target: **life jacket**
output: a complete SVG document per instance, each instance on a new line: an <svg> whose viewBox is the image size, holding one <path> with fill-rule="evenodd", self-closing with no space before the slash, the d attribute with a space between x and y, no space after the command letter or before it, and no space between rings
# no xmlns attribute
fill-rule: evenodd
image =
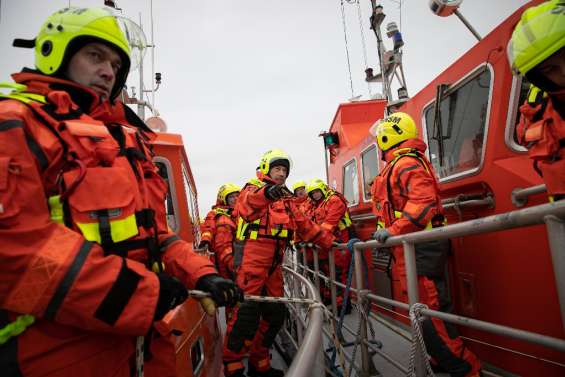
<svg viewBox="0 0 565 377"><path fill-rule="evenodd" d="M436 208L438 215L425 225L425 229L430 229L435 226L445 223L445 219L441 213L441 200L439 196L439 187L431 165L423 153L416 148L409 147L405 147L387 152L392 154L393 158L387 163L385 167L375 179L372 186L373 211L377 218L377 229L390 227L397 219L400 219L403 215L402 209L398 208L394 208L394 203L392 197L392 185L390 179L395 165L401 158L411 157L426 170L433 179L434 185ZM417 224L420 228L422 224Z"/></svg>
<svg viewBox="0 0 565 377"><path fill-rule="evenodd" d="M212 208L208 213L204 221L201 226L201 230L202 232L201 237L201 241L206 241L211 243L214 237L215 230L218 217L222 215L225 215L231 218L232 209L216 204Z"/></svg>
<svg viewBox="0 0 565 377"><path fill-rule="evenodd" d="M546 184L548 193L553 194L565 195L565 121L556 109L549 95L538 88L532 85L525 102L520 108L522 116L516 130L518 142L528 149L528 153L533 162L534 168L543 179Z"/></svg>
<svg viewBox="0 0 565 377"><path fill-rule="evenodd" d="M546 93L540 89L532 85L530 89L525 103L519 108L523 116L517 128L518 141L528 149L530 157L535 160L556 160L559 150L565 147L565 123L559 114L555 109L552 102Z"/></svg>
<svg viewBox="0 0 565 377"><path fill-rule="evenodd" d="M236 239L240 241L264 239L281 240L288 241L292 240L292 234L293 228L291 224L291 220L289 214L289 209L283 200L277 200L269 205L264 211L262 211L256 216L257 218L249 222L242 217L238 215L237 222ZM258 178L252 178L243 189L260 189L267 184ZM241 200L237 203L240 204Z"/></svg>
<svg viewBox="0 0 565 377"><path fill-rule="evenodd" d="M342 231L351 227L352 223L352 222L348 208L348 202L346 198L340 193L336 191L332 190L331 190L329 194L325 200L324 199L324 203L328 201L332 196L336 196L342 201L346 208L346 210L344 215L340 220L338 224L338 228L341 232Z"/></svg>
<svg viewBox="0 0 565 377"><path fill-rule="evenodd" d="M44 90L44 95L27 91L26 85L12 84L13 92L0 97L18 102L6 102L3 106L14 106L14 111L19 111L22 103L28 108L36 119L55 136L62 146L64 156L58 161L46 161L41 168L54 171L56 179L47 179L46 192L52 219L82 234L85 239L100 244L107 253L126 254L131 250L148 249L148 267L157 272L162 270L158 240L158 227L166 230L166 224L157 224L155 210L148 204L163 203L167 190L165 182L160 178L151 162L152 152L148 143L149 137L143 130L130 124L123 115L111 123L95 119L76 106L67 92L49 89ZM36 156L46 154L39 148L40 140L35 151ZM61 81L42 76L45 83ZM165 208L154 206L163 212L158 215L164 215ZM101 118L112 116L100 114ZM33 85L41 86L41 82ZM127 111L123 105L122 111Z"/></svg>

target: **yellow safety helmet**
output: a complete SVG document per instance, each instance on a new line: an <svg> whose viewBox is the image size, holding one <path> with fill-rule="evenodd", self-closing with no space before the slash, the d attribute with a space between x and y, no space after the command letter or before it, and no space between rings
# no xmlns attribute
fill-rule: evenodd
<svg viewBox="0 0 565 377"><path fill-rule="evenodd" d="M527 9L523 13L520 20L516 26L508 45L507 50L509 61L513 69L518 73L524 75L536 66L565 46L565 3L561 0L552 0Z"/></svg>
<svg viewBox="0 0 565 377"><path fill-rule="evenodd" d="M287 177L290 172L290 169L292 166L291 160L287 153L279 149L273 149L266 152L262 157L260 161L259 170L263 174L267 175L272 167L280 165L287 167Z"/></svg>
<svg viewBox="0 0 565 377"><path fill-rule="evenodd" d="M310 197L310 194L314 192L315 190L319 190L321 191L324 198L327 198L328 195L331 190L328 186L323 180L319 179L312 179L308 184L307 189L307 193Z"/></svg>
<svg viewBox="0 0 565 377"><path fill-rule="evenodd" d="M69 7L60 10L49 16L41 28L36 38L32 40L14 39L14 47L20 47L35 48L35 65L39 71L47 75L61 76L73 54L87 43L97 41L112 46L121 57L122 63L116 77L116 81L111 95L112 99L118 95L125 84L132 62L137 66L146 47L145 35L139 26L127 18L113 14L110 8L84 8Z"/></svg>
<svg viewBox="0 0 565 377"><path fill-rule="evenodd" d="M234 193L238 193L241 191L241 187L233 183L226 183L219 188L217 196L218 201L224 205L227 205L227 198L230 194Z"/></svg>
<svg viewBox="0 0 565 377"><path fill-rule="evenodd" d="M386 151L404 141L418 137L418 133L415 122L410 115L402 112L396 112L383 119L376 122L374 126L374 135L376 138L378 146L382 151Z"/></svg>
<svg viewBox="0 0 565 377"><path fill-rule="evenodd" d="M294 192L299 188L306 188L307 185L306 182L301 180L302 181L298 181L293 184L292 187L293 192Z"/></svg>

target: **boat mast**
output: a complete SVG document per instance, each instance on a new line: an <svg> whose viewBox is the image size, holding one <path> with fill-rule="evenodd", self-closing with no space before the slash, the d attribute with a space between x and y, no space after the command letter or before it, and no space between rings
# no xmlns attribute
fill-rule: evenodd
<svg viewBox="0 0 565 377"><path fill-rule="evenodd" d="M390 88L388 84L388 80L385 79L384 46L382 38L382 34L380 28L383 21L386 16L383 11L383 7L379 4L379 5L376 4L376 0L371 0L372 12L370 19L371 28L374 32L377 39L377 49L380 67L382 76L382 92L383 98L387 99L387 102L392 100ZM372 68L367 68L366 72L368 77L370 72L372 77Z"/></svg>
<svg viewBox="0 0 565 377"><path fill-rule="evenodd" d="M393 40L394 44L392 50L387 51L382 37L381 26L386 16L381 5L377 5L376 0L371 0L372 12L370 19L371 28L374 32L377 40L377 48L381 73L374 75L372 67L365 70L367 82L382 82L382 88L381 99L385 99L387 102L386 112L408 100L408 92L402 62L402 49L404 42L396 22L389 22L386 26L386 35ZM392 83L395 76L399 84L398 93L398 99L394 100L392 93Z"/></svg>

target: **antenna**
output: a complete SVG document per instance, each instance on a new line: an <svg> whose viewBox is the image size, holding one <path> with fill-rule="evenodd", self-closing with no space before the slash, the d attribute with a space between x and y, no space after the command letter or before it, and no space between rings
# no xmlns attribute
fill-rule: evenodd
<svg viewBox="0 0 565 377"><path fill-rule="evenodd" d="M468 29L475 37L478 41L482 41L482 37L459 11L458 9L463 0L430 0L429 5L432 12L436 15L442 17L447 17L453 14L455 14Z"/></svg>
<svg viewBox="0 0 565 377"><path fill-rule="evenodd" d="M139 63L139 89L137 93L135 87L131 88L131 97L128 93L126 87L122 92L122 101L127 104L137 105L137 113L140 118L147 123L148 126L156 131L165 132L167 128L166 123L159 116L159 111L154 107L155 99L155 93L161 85L162 75L160 72L154 72L154 58L153 27L153 15L152 0L151 1L151 44L145 44L145 36L143 36L143 44L139 46L140 50L151 47L152 51L151 57L152 61L152 74L154 78L151 89L144 89L144 73L143 68L144 56L143 51L140 52L141 56ZM152 112L153 116L145 120L145 106ZM118 9L114 1L105 0L105 5ZM141 13L139 13L139 28L142 35L143 31ZM152 101L150 102L147 97L147 93L152 93ZM144 95L148 99L144 101Z"/></svg>
<svg viewBox="0 0 565 377"><path fill-rule="evenodd" d="M406 82L402 64L402 52L401 48L405 45L396 22L389 22L386 27L386 33L387 37L392 39L393 43L393 50L386 50L384 44L381 30L381 26L386 16L381 5L377 5L375 0L371 0L373 12L370 18L371 28L374 32L377 39L377 46L381 73L374 75L372 67L365 70L367 82L382 82L382 98L387 99L387 107L400 105L408 100L408 94ZM392 82L395 76L400 86L398 92L398 100L393 100L392 91Z"/></svg>

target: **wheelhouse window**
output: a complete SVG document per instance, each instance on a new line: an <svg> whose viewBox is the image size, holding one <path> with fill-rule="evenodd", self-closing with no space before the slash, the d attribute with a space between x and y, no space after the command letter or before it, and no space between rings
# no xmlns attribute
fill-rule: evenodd
<svg viewBox="0 0 565 377"><path fill-rule="evenodd" d="M173 175L170 163L166 158L160 157L155 157L154 162L158 169L158 173L167 185L167 193L164 205L165 205L167 222L168 227L175 232L177 232L179 228L178 207L175 192Z"/></svg>
<svg viewBox="0 0 565 377"><path fill-rule="evenodd" d="M197 200L196 190L186 167L184 163L182 163L182 167L183 181L185 192L186 198L189 208L189 214L192 225L193 237L195 245L200 241L200 220L198 207Z"/></svg>
<svg viewBox="0 0 565 377"><path fill-rule="evenodd" d="M530 86L529 82L525 77L519 76L514 76L513 80L513 91L510 95L510 100L508 110L508 119L506 133L506 141L508 146L517 151L525 152L527 149L519 145L517 135L517 127L519 123L521 115L519 109L527 98Z"/></svg>
<svg viewBox="0 0 565 377"><path fill-rule="evenodd" d="M358 175L357 171L356 160L354 159L344 165L343 172L343 194L348 201L350 205L358 204L359 191L358 186Z"/></svg>
<svg viewBox="0 0 565 377"><path fill-rule="evenodd" d="M491 73L486 65L476 73L459 85L449 89L442 94L439 109L436 105L437 101L425 110L425 123L429 148L430 160L440 178L462 175L476 171L480 167L482 160L490 101ZM436 114L439 113L438 122L435 122Z"/></svg>
<svg viewBox="0 0 565 377"><path fill-rule="evenodd" d="M364 200L367 201L371 199L371 185L376 175L378 175L378 154L377 150L376 145L373 145L364 151L363 151L361 156L362 162L363 186L363 190Z"/></svg>

